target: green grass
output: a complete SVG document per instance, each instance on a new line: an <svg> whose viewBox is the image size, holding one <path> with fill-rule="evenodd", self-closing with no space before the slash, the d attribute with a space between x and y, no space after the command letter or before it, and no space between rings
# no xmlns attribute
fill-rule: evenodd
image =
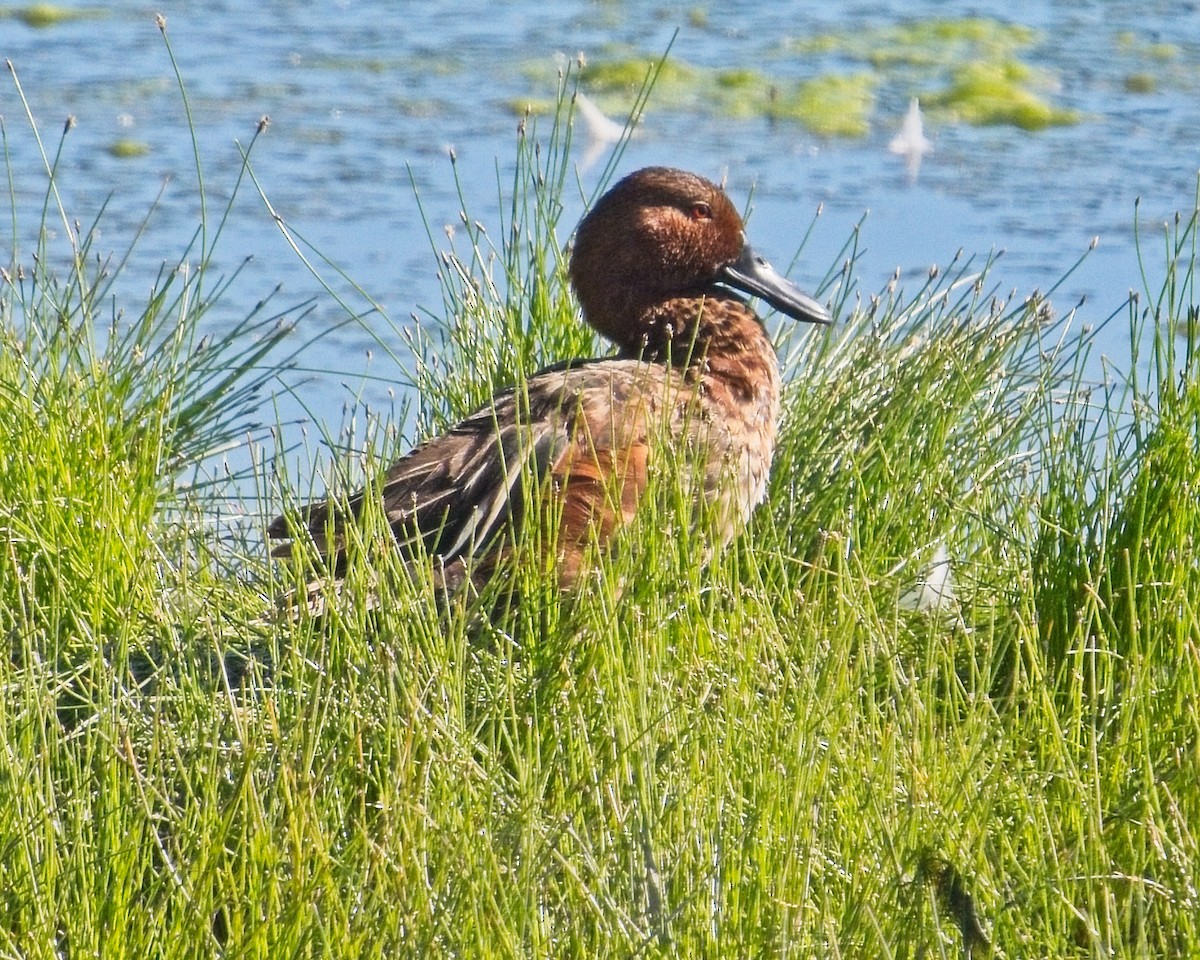
<svg viewBox="0 0 1200 960"><path fill-rule="evenodd" d="M914 293L889 287L859 303L852 271L828 278L840 320L830 331L783 329L780 348L790 380L770 498L741 539L705 567L669 489L579 597L561 598L535 564L517 571L520 608L492 619L462 602L440 611L424 570L399 564L376 515L364 518L364 551L324 623L277 615L269 598L303 579L304 563L272 564L250 534L232 538L210 522L229 490L193 482L207 455L241 434L275 372L273 323L255 316L217 342L199 337L205 313L225 285L204 266L221 231L201 223L189 273L166 271L152 300L113 311L86 232L62 250L16 248L0 282L0 527L0 629L11 649L0 670L0 954L27 956L926 956L987 955L986 939L1000 956L1157 957L1199 953L1200 624L1195 543L1200 533L1200 413L1193 215L1166 236L1166 271L1127 312L1132 344L1149 344L1136 375L1093 386L1082 377L1091 339L1041 298L998 300L981 265L958 261ZM566 292L560 198L570 188L565 114L543 142L531 127L518 142L518 171L486 228L467 215L455 249L442 257L446 303L414 331L419 430L438 429L492 390L550 360L595 349ZM956 599L939 609L915 611L905 598L941 545L952 560ZM263 470L259 481L275 505L304 493L312 483ZM382 583L388 602L369 613L361 597ZM46 221L57 219L51 158ZM249 499L259 530L271 511Z"/></svg>

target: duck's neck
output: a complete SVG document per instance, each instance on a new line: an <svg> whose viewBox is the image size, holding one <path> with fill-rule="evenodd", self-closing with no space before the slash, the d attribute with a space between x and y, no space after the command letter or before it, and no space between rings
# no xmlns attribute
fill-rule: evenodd
<svg viewBox="0 0 1200 960"><path fill-rule="evenodd" d="M725 385L733 399L744 402L779 393L779 375L776 354L761 322L742 300L721 292L671 300L643 310L639 324L643 334L639 342L620 344L622 354L653 362L668 363L696 376Z"/></svg>

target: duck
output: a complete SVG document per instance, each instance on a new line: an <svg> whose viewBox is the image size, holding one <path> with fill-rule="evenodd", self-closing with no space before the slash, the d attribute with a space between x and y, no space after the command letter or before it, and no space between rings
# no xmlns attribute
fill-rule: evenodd
<svg viewBox="0 0 1200 960"><path fill-rule="evenodd" d="M773 344L749 297L799 321L830 324L830 311L775 270L748 242L742 217L722 188L698 174L667 167L646 167L623 177L597 201L576 228L568 272L584 321L616 348L612 354L557 363L498 393L452 428L421 443L392 465L380 479L349 498L318 500L274 518L267 530L276 557L315 547L328 577L340 577L356 541L354 528L369 498L376 499L405 557L432 557L437 585L447 592L486 582L512 550L531 513L553 526L548 567L564 590L578 590L596 551L608 550L649 498L652 478L666 470L678 470L697 510L712 519L705 550L720 549L736 535L765 496L780 416L781 372Z"/></svg>

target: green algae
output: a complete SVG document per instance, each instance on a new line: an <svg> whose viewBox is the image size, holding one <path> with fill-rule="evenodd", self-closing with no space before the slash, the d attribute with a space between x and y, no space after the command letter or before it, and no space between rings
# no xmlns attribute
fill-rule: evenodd
<svg viewBox="0 0 1200 960"><path fill-rule="evenodd" d="M1045 75L1020 60L1018 55L1043 38L1039 31L1026 25L982 17L932 18L826 34L789 43L788 50L805 55L834 55L867 63L875 72L876 82L904 87L907 92L920 92L921 103L934 115L941 111L945 119L981 124L1010 124L1029 131L1079 122L1079 113L1053 105L1041 92L1049 86ZM858 129L868 122L871 100L848 95L850 108L861 113L846 120L847 128Z"/></svg>
<svg viewBox="0 0 1200 960"><path fill-rule="evenodd" d="M545 116L553 114L557 106L557 101L546 98L519 97L508 99L505 104L509 112L517 116Z"/></svg>
<svg viewBox="0 0 1200 960"><path fill-rule="evenodd" d="M878 87L898 88L904 99L918 94L931 119L976 124L1007 124L1031 131L1080 122L1083 115L1052 103L1053 76L1022 61L1018 55L1045 38L1034 27L985 17L937 17L825 34L784 43L780 48L790 59L800 54L808 77L802 80L766 72L758 67L703 67L673 58L662 63L655 82L654 109L794 123L819 136L856 138L869 135ZM658 60L625 47L612 47L580 67L580 86L606 114L623 115ZM519 113L544 110L549 102L542 97L511 99L509 108ZM529 64L528 73L539 84L546 83L545 64ZM848 73L845 60L858 61L866 68Z"/></svg>
<svg viewBox="0 0 1200 960"><path fill-rule="evenodd" d="M0 8L0 17L19 20L31 28L44 29L65 22L86 19L93 19L105 16L107 11L96 9L87 9L64 7L49 3L37 3L26 6Z"/></svg>
<svg viewBox="0 0 1200 960"><path fill-rule="evenodd" d="M747 69L733 69L717 72L715 79L718 86L730 90L758 90L766 80L762 73Z"/></svg>
<svg viewBox="0 0 1200 960"><path fill-rule="evenodd" d="M1022 24L1015 24L982 17L969 17L956 19L932 19L901 26L897 32L904 41L914 43L931 40L937 43L958 42L964 41L979 45L1006 48L1010 46L1024 46L1033 42L1039 35L1035 29Z"/></svg>
<svg viewBox="0 0 1200 960"><path fill-rule="evenodd" d="M420 98L397 94L388 99L388 103L391 109L398 115L415 118L433 118L446 115L452 108L445 100L434 98Z"/></svg>
<svg viewBox="0 0 1200 960"><path fill-rule="evenodd" d="M1180 49L1176 44L1146 40L1132 31L1120 31L1114 37L1117 48L1123 53L1127 53L1144 58L1159 61L1166 61L1178 58L1180 54Z"/></svg>
<svg viewBox="0 0 1200 960"><path fill-rule="evenodd" d="M310 68L338 72L358 72L372 74L401 73L418 73L430 76L453 76L462 74L465 70L464 62L452 56L417 55L402 57L369 57L350 55L319 54L304 58L304 64Z"/></svg>
<svg viewBox="0 0 1200 960"><path fill-rule="evenodd" d="M588 62L580 70L581 83L589 92L601 95L611 93L625 93L640 88L658 61L643 57L632 57ZM702 81L703 72L679 60L666 60L661 65L655 83L656 98L678 96L681 91L694 87Z"/></svg>
<svg viewBox="0 0 1200 960"><path fill-rule="evenodd" d="M1196 85L1196 62L1193 55L1187 54L1176 44L1149 39L1133 31L1126 30L1117 32L1113 35L1113 45L1116 56L1128 67L1121 81L1124 92L1135 95L1145 95L1163 88L1192 91Z"/></svg>
<svg viewBox="0 0 1200 960"><path fill-rule="evenodd" d="M837 54L866 62L879 69L903 65L925 67L957 65L966 61L1009 57L1034 43L1040 36L1032 27L982 17L933 18L871 28L829 33L792 41L788 48L802 54Z"/></svg>
<svg viewBox="0 0 1200 960"><path fill-rule="evenodd" d="M1157 81L1153 75L1143 72L1135 72L1125 76L1123 85L1126 92L1137 94L1145 94L1153 92L1157 87Z"/></svg>
<svg viewBox="0 0 1200 960"><path fill-rule="evenodd" d="M131 159L145 156L151 152L149 145L142 141L125 138L121 138L110 143L106 149L111 156L120 159Z"/></svg>
<svg viewBox="0 0 1200 960"><path fill-rule="evenodd" d="M1167 43L1153 43L1148 45L1145 52L1149 57L1159 60L1169 60L1177 58L1180 52L1179 47L1173 44Z"/></svg>
<svg viewBox="0 0 1200 960"><path fill-rule="evenodd" d="M1017 60L968 64L955 69L948 89L922 96L922 102L930 107L943 109L953 117L975 125L997 125L1008 124L1030 131L1077 123L1081 118L1079 112L1054 106L1039 96L1033 88L1038 76L1033 69Z"/></svg>
<svg viewBox="0 0 1200 960"><path fill-rule="evenodd" d="M874 101L875 77L868 73L845 74L829 73L801 82L776 78L756 69L742 68L711 69L695 66L679 60L666 60L656 80L654 101L657 108L684 110L742 119L765 119L794 122L821 136L860 137L869 133L869 117ZM629 96L641 86L652 64L647 58L623 58L589 61L581 71L581 87L605 110L619 112L626 108ZM511 107L523 111L538 101L512 100Z"/></svg>
<svg viewBox="0 0 1200 960"><path fill-rule="evenodd" d="M864 137L870 131L870 116L874 103L874 90L879 78L869 73L845 74L826 74L803 83L790 95L781 95L770 103L768 114L775 119L786 119L799 121L816 134L829 137Z"/></svg>

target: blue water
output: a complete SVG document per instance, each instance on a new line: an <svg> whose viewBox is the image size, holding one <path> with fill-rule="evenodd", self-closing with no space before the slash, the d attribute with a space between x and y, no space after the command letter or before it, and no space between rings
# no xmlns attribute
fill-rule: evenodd
<svg viewBox="0 0 1200 960"><path fill-rule="evenodd" d="M658 56L676 34L672 55L700 67L755 67L787 81L830 69L830 60L794 53L788 39L948 14L942 3L635 4L614 2L407 4L344 1L336 4L185 2L164 5L170 36L188 88L212 208L223 206L241 163L234 142L248 143L261 116L272 118L253 155L255 171L279 215L375 298L398 324L419 308L441 309L434 260L410 185L410 172L434 226L456 223L459 207L447 154L453 145L473 217L496 223L497 179L507 184L515 156L515 100L550 97L555 56L634 50ZM1130 289L1141 285L1132 235L1135 197L1148 230L1193 206L1200 155L1200 19L1193 3L1076 2L976 3L962 12L1035 26L1041 38L1020 57L1044 70L1056 87L1045 95L1085 115L1081 124L1038 132L930 121L925 131L935 144L913 184L887 146L915 90L895 82L880 85L868 138L824 140L795 125L651 107L623 159L622 172L655 163L683 166L726 181L739 205L754 190L751 238L776 263L789 262L818 204L825 210L792 276L810 285L838 263L838 251L866 211L857 276L864 292L881 288L896 268L914 290L932 264L946 264L958 249L981 255L1004 250L992 278L1004 290L1047 289L1099 237L1099 246L1054 295L1061 311L1084 299L1079 322L1098 322L1120 308ZM69 214L87 224L107 200L99 245L122 250L161 189L163 198L123 286L134 309L162 262L178 258L199 214L191 145L179 92L152 13L139 3L78 4L100 15L39 30L12 19L0 20L0 55L12 60L46 139L54 143L67 115L75 116L58 182ZM254 260L209 323L230 322L281 282L281 304L317 298L295 335L297 343L343 318L342 309L290 252L253 189L245 189L218 251L217 268L231 269L249 254ZM376 349L371 373L388 376L369 332L350 325L323 341L302 363L335 373L295 377L279 408L336 424L367 367L366 351ZM14 176L22 242L27 249L46 184L11 78L0 76L0 103ZM106 148L120 137L142 141L151 148L146 156L117 160ZM1129 356L1122 324L1114 324L1100 348L1121 363ZM1127 92L1127 75L1153 73L1152 93ZM1156 59L1140 53L1153 43L1171 44L1170 56ZM364 397L387 406L384 385L369 384ZM1161 274L1161 243L1150 245L1155 275ZM334 289L352 298L348 285L326 270ZM563 214L567 226L581 213L577 203ZM603 163L581 175L588 185Z"/></svg>

